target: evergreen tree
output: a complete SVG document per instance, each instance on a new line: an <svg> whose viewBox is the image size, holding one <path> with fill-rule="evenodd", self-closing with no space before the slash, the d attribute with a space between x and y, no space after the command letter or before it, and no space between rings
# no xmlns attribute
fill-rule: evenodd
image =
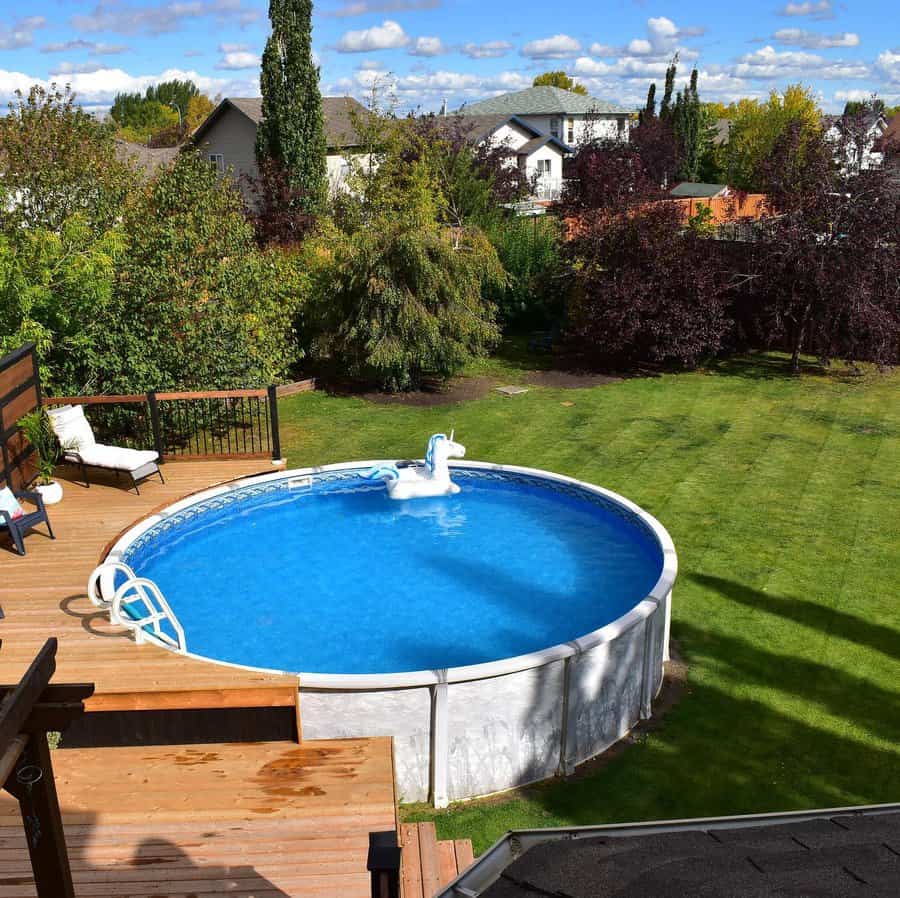
<svg viewBox="0 0 900 898"><path fill-rule="evenodd" d="M678 58L678 54L676 53L666 71L664 94L660 107L660 118L666 119L670 116L672 109L671 105L677 68Z"/></svg>
<svg viewBox="0 0 900 898"><path fill-rule="evenodd" d="M304 213L315 213L323 206L327 191L326 146L318 67L313 64L311 40L312 0L270 0L269 12L272 28L262 59L261 82L263 120L257 132L256 155L261 167L266 164L278 166L283 169L292 189L300 197Z"/></svg>
<svg viewBox="0 0 900 898"><path fill-rule="evenodd" d="M671 116L676 140L678 167L677 176L683 180L694 181L698 180L701 160L705 150L708 134L706 123L706 114L700 102L697 84L698 73L696 67L692 72L689 85L678 92Z"/></svg>
<svg viewBox="0 0 900 898"><path fill-rule="evenodd" d="M645 107L639 114L639 122L642 123L656 118L656 103L655 99L656 89L656 82L651 82L648 90L647 99Z"/></svg>

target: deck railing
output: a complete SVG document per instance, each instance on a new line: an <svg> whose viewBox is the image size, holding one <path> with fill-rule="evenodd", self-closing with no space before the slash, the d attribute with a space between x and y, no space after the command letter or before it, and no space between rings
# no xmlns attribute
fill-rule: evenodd
<svg viewBox="0 0 900 898"><path fill-rule="evenodd" d="M227 458L281 458L276 388L272 386L265 389L246 389L198 392L150 392L143 394L43 397L44 406L81 405L90 407L89 419L99 441L138 448L152 448L158 452L161 460Z"/></svg>

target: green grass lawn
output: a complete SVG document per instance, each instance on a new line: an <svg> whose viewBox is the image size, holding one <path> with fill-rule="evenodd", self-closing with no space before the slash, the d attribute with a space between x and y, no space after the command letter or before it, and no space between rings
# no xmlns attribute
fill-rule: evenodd
<svg viewBox="0 0 900 898"><path fill-rule="evenodd" d="M499 396L437 408L395 407L317 393L294 397L281 403L283 444L293 466L367 458L420 456L429 433L454 427L470 458L546 468L600 484L622 493L656 515L670 531L679 552L680 571L674 594L673 633L689 666L688 692L655 731L608 765L575 782L553 782L504 799L456 805L445 812L410 807L408 819L436 819L440 837L472 837L479 852L510 828L747 813L900 800L900 376L869 374L865 377L785 376L780 357L761 356L731 362L705 372L636 379L584 390L537 389L512 399ZM516 361L490 360L476 370L515 382L522 356Z"/></svg>

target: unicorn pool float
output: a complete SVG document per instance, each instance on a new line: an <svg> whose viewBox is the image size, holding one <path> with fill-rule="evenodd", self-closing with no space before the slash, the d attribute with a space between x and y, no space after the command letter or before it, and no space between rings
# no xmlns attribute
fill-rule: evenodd
<svg viewBox="0 0 900 898"><path fill-rule="evenodd" d="M464 446L454 441L454 431L448 436L442 433L431 436L428 443L424 464L408 464L404 466L396 464L384 464L376 466L363 475L368 480L383 480L391 499L404 499L453 495L459 493L460 487L451 481L448 462L449 458L464 458L466 450Z"/></svg>

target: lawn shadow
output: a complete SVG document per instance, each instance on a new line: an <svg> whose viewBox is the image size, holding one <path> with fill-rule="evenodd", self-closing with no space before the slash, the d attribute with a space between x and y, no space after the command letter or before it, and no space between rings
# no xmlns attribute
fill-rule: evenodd
<svg viewBox="0 0 900 898"><path fill-rule="evenodd" d="M747 607L764 611L794 622L864 645L893 659L900 660L900 630L803 598L773 595L747 586L732 580L712 575L689 573L685 577L701 586L713 590L723 597Z"/></svg>
<svg viewBox="0 0 900 898"><path fill-rule="evenodd" d="M825 376L834 373L816 361L801 360L799 373L791 369L789 358L760 352L735 355L713 361L708 366L709 371L721 376L755 380L778 380L795 378L799 375L816 376Z"/></svg>
<svg viewBox="0 0 900 898"><path fill-rule="evenodd" d="M768 651L740 638L679 623L679 639L704 657L702 682L692 674L687 696L668 713L656 734L625 751L594 774L553 782L527 790L528 796L551 815L572 825L754 813L888 801L896 798L900 751L881 747L900 744L900 692L889 692L876 684L823 664ZM845 719L848 725L842 732L817 723L819 708ZM855 726L876 738L849 735ZM806 702L808 707L798 713L797 700Z"/></svg>

